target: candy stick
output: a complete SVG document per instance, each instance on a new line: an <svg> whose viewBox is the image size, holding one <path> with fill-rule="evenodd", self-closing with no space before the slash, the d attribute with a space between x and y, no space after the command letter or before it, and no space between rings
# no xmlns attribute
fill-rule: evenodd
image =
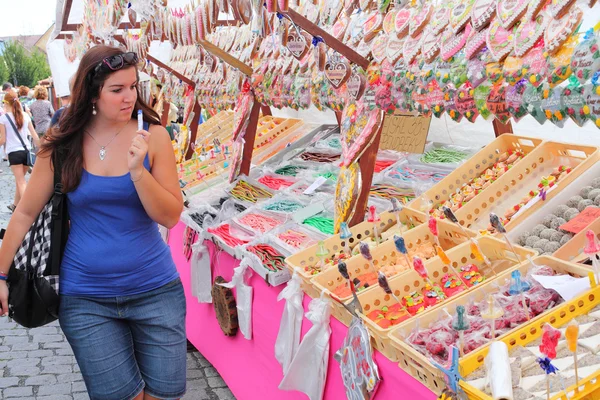
<svg viewBox="0 0 600 400"><path fill-rule="evenodd" d="M434 288L434 284L433 284L428 276L428 272L424 266L423 262L419 257L415 256L414 258L413 256L413 267L415 271L419 274L422 279L432 287L432 290L436 290Z"/></svg>
<svg viewBox="0 0 600 400"><path fill-rule="evenodd" d="M491 321L491 341L495 340L495 320L503 316L505 311L500 307L497 306L492 294L489 294L488 299L488 309L481 311L481 318Z"/></svg>
<svg viewBox="0 0 600 400"><path fill-rule="evenodd" d="M319 268L323 271L326 264L325 263L325 258L329 252L328 251L325 247L324 242L325 241L319 241L318 244L318 248L316 253L316 256L320 258L320 264Z"/></svg>
<svg viewBox="0 0 600 400"><path fill-rule="evenodd" d="M350 257L352 256L348 240L349 239L353 236L346 222L341 222L340 227L340 238L344 240L344 250L346 254Z"/></svg>
<svg viewBox="0 0 600 400"><path fill-rule="evenodd" d="M470 237L469 236L462 225L460 223L455 215L451 209L445 206L441 208L446 218L450 220L452 222L459 226L465 236L466 237Z"/></svg>
<svg viewBox="0 0 600 400"><path fill-rule="evenodd" d="M490 222L496 231L502 234L507 244L510 248L519 263L523 262L522 261L515 249L512 243L507 236L507 232L503 224L495 213L490 213Z"/></svg>
<svg viewBox="0 0 600 400"><path fill-rule="evenodd" d="M579 325L574 318L569 324L566 329L565 336L569 350L573 353L574 361L574 365L576 384L577 388L579 385L578 371L577 356L577 348L578 344L577 342L579 334Z"/></svg>
<svg viewBox="0 0 600 400"><path fill-rule="evenodd" d="M550 324L546 323L543 326L543 331L542 340L538 350L546 357L540 358L537 361L546 374L547 392L547 399L550 400L550 387L549 376L551 373L555 373L559 370L550 361L556 357L556 348L561 335L560 331L554 328Z"/></svg>
<svg viewBox="0 0 600 400"><path fill-rule="evenodd" d="M141 109L140 108L137 112L137 119L138 127L138 131L143 130L143 113Z"/></svg>
<svg viewBox="0 0 600 400"><path fill-rule="evenodd" d="M339 261L338 264L338 270L342 277L347 280L349 286L353 297L353 301L347 305L350 307L349 311L358 311L362 312L362 307L359 300L357 296L356 289L353 281L350 279L346 263Z"/></svg>
<svg viewBox="0 0 600 400"><path fill-rule="evenodd" d="M359 249L361 254L369 263L374 272L378 272L373 262L373 259L369 246L366 242L360 242L359 245Z"/></svg>
<svg viewBox="0 0 600 400"><path fill-rule="evenodd" d="M478 242L475 238L471 238L470 241L470 249L471 251L478 261L483 262L491 269L495 276L497 274L492 264L488 258L482 252Z"/></svg>
<svg viewBox="0 0 600 400"><path fill-rule="evenodd" d="M374 206L370 206L369 209L369 214L367 220L369 222L373 223L373 231L376 244L379 245L380 241L378 232L377 223L381 221L381 219L378 214L377 216L376 207Z"/></svg>
<svg viewBox="0 0 600 400"><path fill-rule="evenodd" d="M407 268L410 268L411 264L410 258L409 258L407 249L403 237L396 235L395 234L393 239L395 246L398 252L402 254L404 256L407 266Z"/></svg>
<svg viewBox="0 0 600 400"><path fill-rule="evenodd" d="M405 316L408 317L410 316L406 308L402 303L400 299L394 294L389 285L389 283L385 274L380 271L378 273L378 282L380 286L384 291L385 293L389 295L401 306L403 311L405 312Z"/></svg>
<svg viewBox="0 0 600 400"><path fill-rule="evenodd" d="M509 289L509 294L512 296L516 295L520 295L522 304L528 320L530 319L529 309L527 305L525 297L524 292L528 291L531 287L529 283L525 281L521 280L521 272L518 270L516 270L511 273L511 283Z"/></svg>
<svg viewBox="0 0 600 400"><path fill-rule="evenodd" d="M464 331L470 329L470 324L466 315L465 314L465 307L461 305L456 307L456 317L452 322L452 326L454 330L458 331L459 335L459 352L462 357L464 354Z"/></svg>
<svg viewBox="0 0 600 400"><path fill-rule="evenodd" d="M390 200L392 204L392 208L391 212L395 214L396 218L397 225L399 229L402 225L400 218L400 214L402 210L402 206L400 204L397 199L392 197Z"/></svg>
<svg viewBox="0 0 600 400"><path fill-rule="evenodd" d="M591 259L593 268L596 276L596 282L599 282L600 276L600 244L599 244L595 234L592 230L588 230L586 233L587 242L583 252Z"/></svg>

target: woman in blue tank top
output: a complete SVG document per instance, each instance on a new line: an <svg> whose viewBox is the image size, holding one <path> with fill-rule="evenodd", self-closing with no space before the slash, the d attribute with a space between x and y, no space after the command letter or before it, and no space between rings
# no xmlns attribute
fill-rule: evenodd
<svg viewBox="0 0 600 400"><path fill-rule="evenodd" d="M137 55L107 46L95 46L84 55L74 78L71 104L62 117L60 126L51 129L35 165L28 187L11 220L0 253L0 274L7 273L17 248L36 217L50 198L53 190L53 171L51 157L56 154L62 161L62 180L67 196L70 219L70 231L61 266L59 322L76 356L91 400L123 400L178 399L185 393L186 371L185 296L170 251L159 235L158 224L171 228L178 222L183 203L178 181L174 154L168 133L160 124L159 116L140 99L138 88ZM0 313L5 314L8 291L5 281L0 280ZM138 109L143 113L144 129L138 130L137 117Z"/></svg>

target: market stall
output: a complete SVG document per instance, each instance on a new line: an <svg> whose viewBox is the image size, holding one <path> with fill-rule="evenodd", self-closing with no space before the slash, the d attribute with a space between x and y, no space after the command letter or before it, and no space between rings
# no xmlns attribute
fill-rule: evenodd
<svg viewBox="0 0 600 400"><path fill-rule="evenodd" d="M186 290L188 338L217 369L237 398L324 399L418 398L525 399L590 399L600 397L600 288L600 224L599 140L592 140L600 125L600 14L595 2L487 0L445 2L423 1L268 1L240 0L87 2L78 21L70 19L79 2L66 0L56 38L64 40L64 54L73 62L95 43L109 43L140 54L140 68L151 77L148 95L166 122L170 102L182 106L180 122L170 126L186 208L177 227L165 234Z"/></svg>

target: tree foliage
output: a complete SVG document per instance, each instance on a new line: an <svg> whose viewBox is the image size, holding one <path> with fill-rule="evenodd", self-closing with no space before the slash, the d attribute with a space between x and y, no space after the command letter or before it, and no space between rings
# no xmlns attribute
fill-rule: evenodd
<svg viewBox="0 0 600 400"><path fill-rule="evenodd" d="M7 81L11 82L15 87L23 85L34 87L38 81L46 78L50 76L51 72L45 55L36 48L29 51L24 48L22 44L16 41L5 42L4 50L0 59L0 81L4 82Z"/></svg>

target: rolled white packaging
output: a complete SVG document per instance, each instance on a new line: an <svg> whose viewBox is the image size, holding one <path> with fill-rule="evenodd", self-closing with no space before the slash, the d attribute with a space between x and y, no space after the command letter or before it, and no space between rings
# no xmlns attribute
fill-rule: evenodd
<svg viewBox="0 0 600 400"><path fill-rule="evenodd" d="M495 341L490 344L489 352L485 360L485 363L492 396L493 400L513 400L513 393L511 371L507 345L503 342Z"/></svg>

